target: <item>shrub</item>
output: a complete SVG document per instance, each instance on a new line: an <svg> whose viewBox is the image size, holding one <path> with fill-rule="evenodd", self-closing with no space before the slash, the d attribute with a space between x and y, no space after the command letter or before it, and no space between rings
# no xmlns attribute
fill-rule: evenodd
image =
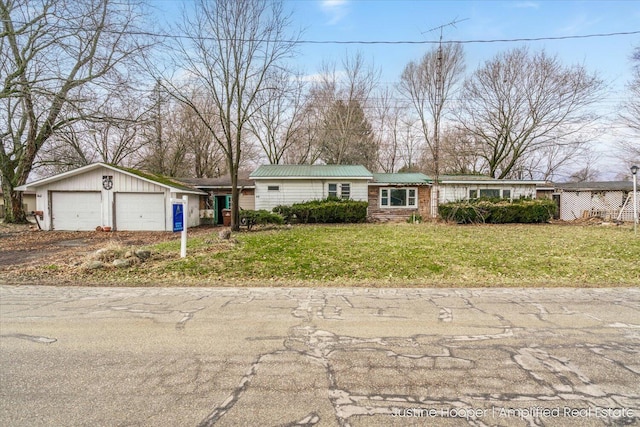
<svg viewBox="0 0 640 427"><path fill-rule="evenodd" d="M422 221L422 217L421 215L413 212L407 220L408 223L421 223Z"/></svg>
<svg viewBox="0 0 640 427"><path fill-rule="evenodd" d="M250 230L254 225L277 224L279 225L284 223L283 217L274 213L271 213L265 210L242 210L240 213L240 224L247 227Z"/></svg>
<svg viewBox="0 0 640 427"><path fill-rule="evenodd" d="M272 209L283 217L286 222L312 223L357 223L366 221L368 202L364 201L343 200L336 198L328 198L323 200L315 200L307 202L294 204L291 206L278 206Z"/></svg>
<svg viewBox="0 0 640 427"><path fill-rule="evenodd" d="M463 224L484 222L485 223L501 224L506 223L541 223L548 222L553 216L557 208L554 201L546 199L521 199L512 201L504 200L492 200L480 199L471 201L462 201L443 204L438 207L439 214L441 218Z"/></svg>

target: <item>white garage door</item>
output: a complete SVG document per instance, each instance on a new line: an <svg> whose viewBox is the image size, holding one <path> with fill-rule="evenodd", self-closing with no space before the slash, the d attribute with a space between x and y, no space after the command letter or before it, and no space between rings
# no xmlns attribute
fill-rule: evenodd
<svg viewBox="0 0 640 427"><path fill-rule="evenodd" d="M51 192L52 221L52 230L86 231L95 230L97 227L102 225L102 200L100 192Z"/></svg>
<svg viewBox="0 0 640 427"><path fill-rule="evenodd" d="M165 202L163 193L115 193L115 222L116 230L147 231L165 231Z"/></svg>

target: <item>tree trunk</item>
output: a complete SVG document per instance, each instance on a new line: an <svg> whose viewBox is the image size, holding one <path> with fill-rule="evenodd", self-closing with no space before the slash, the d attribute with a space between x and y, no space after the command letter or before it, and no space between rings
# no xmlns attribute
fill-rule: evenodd
<svg viewBox="0 0 640 427"><path fill-rule="evenodd" d="M2 187L4 203L4 223L16 223L23 224L28 222L22 204L22 193L14 191L10 182L3 181Z"/></svg>
<svg viewBox="0 0 640 427"><path fill-rule="evenodd" d="M240 219L239 198L240 192L238 186L238 175L236 170L231 173L232 187L232 191L231 220L231 227L232 231L239 231L240 227Z"/></svg>

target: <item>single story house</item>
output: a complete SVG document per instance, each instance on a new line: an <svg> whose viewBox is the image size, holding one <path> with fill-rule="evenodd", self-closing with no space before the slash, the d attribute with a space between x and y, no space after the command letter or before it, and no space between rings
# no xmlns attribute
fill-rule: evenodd
<svg viewBox="0 0 640 427"><path fill-rule="evenodd" d="M202 224L223 225L223 210L231 208L232 190L231 180L228 175L215 178L180 178L179 181L205 192L207 194L200 197L199 208L200 216ZM248 175L240 175L238 179L238 185L240 194L239 201L239 208L243 210L255 210L255 185L253 180L248 179Z"/></svg>
<svg viewBox="0 0 640 427"><path fill-rule="evenodd" d="M633 184L629 181L612 181L608 182L592 182L560 183L555 186L554 198L559 207L559 219L569 221L582 218L597 217L607 220L633 221ZM637 210L640 211L640 193L636 198L638 205Z"/></svg>
<svg viewBox="0 0 640 427"><path fill-rule="evenodd" d="M285 205L326 198L332 196L347 199L368 201L368 183L373 179L373 175L364 166L358 165L276 165L262 165L251 174L249 178L255 181L255 209L271 211L276 206Z"/></svg>
<svg viewBox="0 0 640 427"><path fill-rule="evenodd" d="M36 195L36 210L43 213L40 223L41 229L48 230L89 231L100 227L109 227L113 230L173 231L172 200L188 196L188 203L186 225L191 227L200 225L199 198L206 193L169 178L126 168L118 167L102 163L95 163L80 168L16 187L16 191L34 191Z"/></svg>
<svg viewBox="0 0 640 427"><path fill-rule="evenodd" d="M373 179L368 185L368 217L374 220L387 221L407 220L413 215L419 216L425 219L430 216L431 208L431 185L427 176L421 173L373 173Z"/></svg>

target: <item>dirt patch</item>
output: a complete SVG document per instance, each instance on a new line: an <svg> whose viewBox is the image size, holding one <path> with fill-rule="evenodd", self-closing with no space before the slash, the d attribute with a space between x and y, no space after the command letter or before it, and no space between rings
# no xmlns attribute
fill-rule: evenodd
<svg viewBox="0 0 640 427"><path fill-rule="evenodd" d="M5 274L17 267L23 265L45 265L58 262L73 263L75 259L80 259L92 252L108 245L135 246L142 246L180 239L180 233L166 232L140 232L126 231L104 232L95 231L81 232L47 231L38 230L36 226L5 224L0 224L0 274ZM209 234L215 231L212 227L196 227L188 230L189 236Z"/></svg>

